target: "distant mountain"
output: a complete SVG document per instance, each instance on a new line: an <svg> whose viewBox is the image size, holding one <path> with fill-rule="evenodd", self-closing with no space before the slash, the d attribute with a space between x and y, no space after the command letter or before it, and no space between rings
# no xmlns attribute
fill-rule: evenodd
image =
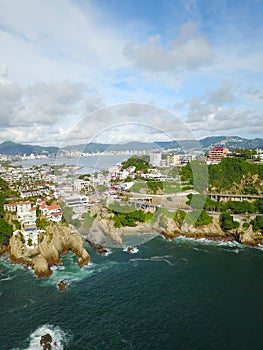
<svg viewBox="0 0 263 350"><path fill-rule="evenodd" d="M263 148L263 138L248 139L237 136L217 136L215 137L207 137L199 141L203 148L205 149L209 149L210 147L217 146L221 146L226 147L232 149L241 148L246 149L250 149Z"/></svg>
<svg viewBox="0 0 263 350"><path fill-rule="evenodd" d="M89 153L92 153L108 151L131 151L152 150L161 149L166 150L189 151L195 149L207 150L214 146L223 146L232 149L239 148L248 149L263 148L263 138L248 139L235 136L213 136L211 137L207 137L200 140L176 140L164 142L147 143L145 142L129 142L125 144L105 144L93 143L68 146L61 149L57 147L46 147L35 145L29 145L16 143L9 141L3 142L0 146L0 154L13 155L24 155L22 154L30 155L31 153L36 154L57 154L58 152L69 151L77 151Z"/></svg>
<svg viewBox="0 0 263 350"><path fill-rule="evenodd" d="M35 145L27 145L18 143L10 142L12 141L7 141L0 144L0 154L11 155L25 155L23 154L30 155L31 153L36 154L56 154L58 150L58 147L46 147Z"/></svg>

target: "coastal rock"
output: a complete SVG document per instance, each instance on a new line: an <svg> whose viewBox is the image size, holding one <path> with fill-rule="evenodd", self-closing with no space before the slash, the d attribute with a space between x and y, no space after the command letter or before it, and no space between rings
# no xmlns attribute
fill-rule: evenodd
<svg viewBox="0 0 263 350"><path fill-rule="evenodd" d="M51 350L52 348L51 344L52 342L52 337L51 335L47 333L48 334L46 334L42 336L41 335L40 344L41 345L43 350Z"/></svg>
<svg viewBox="0 0 263 350"><path fill-rule="evenodd" d="M65 254L71 249L76 255L78 259L78 265L81 267L87 264L90 260L90 256L83 246L82 236L77 231L74 227L62 225L61 223L51 223L47 226L45 234L44 232L39 240L40 243L35 247L27 247L23 242L20 236L12 236L10 240L10 257L13 262L22 263L32 265L35 272L38 277L46 277L50 276L52 272L49 266L60 264L60 257Z"/></svg>
<svg viewBox="0 0 263 350"><path fill-rule="evenodd" d="M10 239L9 243L10 249L10 257L11 261L24 264L28 264L31 265L33 261L32 262L32 257L36 256L40 253L39 251L39 247L32 248L28 248L24 243L20 234L16 235L13 235Z"/></svg>
<svg viewBox="0 0 263 350"><path fill-rule="evenodd" d="M61 291L65 290L69 284L70 283L64 280L60 280L57 285L58 289Z"/></svg>
<svg viewBox="0 0 263 350"><path fill-rule="evenodd" d="M33 264L33 268L35 272L36 275L40 278L49 277L52 273L52 272L45 257L40 254L34 259Z"/></svg>
<svg viewBox="0 0 263 350"><path fill-rule="evenodd" d="M256 246L263 243L263 234L260 232L254 232L252 229L252 227L249 227L245 232L241 232L239 235L239 239L242 244L253 245L251 246Z"/></svg>

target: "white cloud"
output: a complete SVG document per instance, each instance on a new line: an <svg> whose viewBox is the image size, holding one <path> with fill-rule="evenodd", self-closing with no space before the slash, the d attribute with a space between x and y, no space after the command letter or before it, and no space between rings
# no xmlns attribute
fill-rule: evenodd
<svg viewBox="0 0 263 350"><path fill-rule="evenodd" d="M210 92L208 98L208 102L214 104L220 104L229 103L233 101L234 96L232 92L232 84L229 82L227 81L223 83L223 85L218 89L214 90Z"/></svg>
<svg viewBox="0 0 263 350"><path fill-rule="evenodd" d="M181 27L180 34L177 38L176 37L168 48L162 42L161 35L150 36L144 45L138 45L133 42L127 43L123 51L124 55L132 62L135 67L144 71L156 73L167 72L182 70L193 70L213 63L214 57L211 47L205 35L199 32L196 24L189 22Z"/></svg>
<svg viewBox="0 0 263 350"><path fill-rule="evenodd" d="M15 78L25 82L37 80L46 81L53 79L68 79L86 77L94 77L102 69L114 69L120 67L125 62L121 52L126 40L122 38L122 33L111 26L105 14L101 14L90 1L86 1L81 9L78 4L68 0L42 1L28 0L24 2L17 0L6 1L0 0L0 21L1 59L3 63L8 63L10 70L11 78Z"/></svg>
<svg viewBox="0 0 263 350"><path fill-rule="evenodd" d="M6 82L8 81L0 83L0 115L1 127L3 127L11 124L13 119L15 118L16 110L20 108L21 104L21 89L19 85L15 82Z"/></svg>

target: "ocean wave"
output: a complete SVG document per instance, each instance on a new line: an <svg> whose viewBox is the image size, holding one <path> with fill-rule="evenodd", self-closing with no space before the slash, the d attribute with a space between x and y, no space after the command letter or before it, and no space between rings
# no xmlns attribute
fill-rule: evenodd
<svg viewBox="0 0 263 350"><path fill-rule="evenodd" d="M51 285L56 287L60 280L64 280L71 285L75 283L79 282L94 275L112 267L114 265L118 262L110 261L112 262L107 262L100 264L90 263L81 268L79 268L76 264L68 266L60 265L55 269L53 269L53 273L49 278L45 279L39 281L40 286L51 286Z"/></svg>
<svg viewBox="0 0 263 350"><path fill-rule="evenodd" d="M7 276L9 277L0 278L0 281L5 281L12 280L16 277L14 276Z"/></svg>
<svg viewBox="0 0 263 350"><path fill-rule="evenodd" d="M36 330L32 333L31 333L29 337L26 341L27 345L23 346L22 347L13 349L14 350L41 350L43 349L41 345L40 344L41 336L48 334L50 334L52 338L52 344L51 342L52 348L53 348L57 350L63 350L65 346L69 343L72 337L69 333L67 333L60 328L60 327L47 324L41 326Z"/></svg>
<svg viewBox="0 0 263 350"><path fill-rule="evenodd" d="M172 257L169 255L165 255L163 256L155 256L148 258L135 258L128 260L131 262L143 261L160 262L165 262L169 265L173 265L174 264L170 262L172 261L166 259Z"/></svg>
<svg viewBox="0 0 263 350"><path fill-rule="evenodd" d="M175 242L184 243L188 243L206 245L222 246L229 247L236 247L241 249L246 247L246 246L236 241L227 241L221 240L223 241L217 241L205 238L199 238L187 237L182 235L177 237L176 237L172 240Z"/></svg>

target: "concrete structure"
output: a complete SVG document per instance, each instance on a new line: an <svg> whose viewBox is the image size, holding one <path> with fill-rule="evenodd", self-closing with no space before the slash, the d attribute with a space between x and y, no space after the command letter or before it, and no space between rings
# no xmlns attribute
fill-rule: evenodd
<svg viewBox="0 0 263 350"><path fill-rule="evenodd" d="M209 156L208 161L211 163L220 163L223 158L226 157L229 152L229 150L228 148L218 147L211 147L209 151Z"/></svg>
<svg viewBox="0 0 263 350"><path fill-rule="evenodd" d="M149 163L153 166L160 166L162 158L162 153L159 151L154 151L150 153L150 161Z"/></svg>

